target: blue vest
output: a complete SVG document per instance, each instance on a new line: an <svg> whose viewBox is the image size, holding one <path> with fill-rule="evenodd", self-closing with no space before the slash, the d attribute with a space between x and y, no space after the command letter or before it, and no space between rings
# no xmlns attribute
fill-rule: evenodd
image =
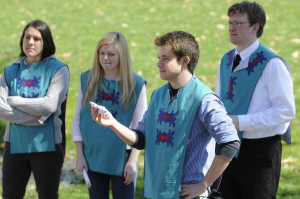
<svg viewBox="0 0 300 199"><path fill-rule="evenodd" d="M274 52L270 50L262 44L260 43L258 48L250 56L247 68L232 73L232 65L234 54L234 49L225 54L221 61L220 75L220 86L221 84L220 93L220 97L223 102L229 116L230 115L240 115L247 114L254 90L259 79L266 65L270 59L278 56ZM241 141L242 139L242 131L238 131L238 135ZM239 149L235 155L237 158L239 151Z"/></svg>
<svg viewBox="0 0 300 199"><path fill-rule="evenodd" d="M50 57L45 60L41 62L32 64L30 70L30 66L26 64L21 60L5 68L4 72L5 74L6 82L10 91L10 96L20 96L26 98L37 98L44 97L46 94L52 78L59 69L66 65L58 60L54 57ZM14 123L10 123L10 133L11 153L29 153L38 152L55 151L55 145L54 128L53 119L51 115L47 120L43 126L26 126Z"/></svg>
<svg viewBox="0 0 300 199"><path fill-rule="evenodd" d="M84 147L84 153L90 170L106 174L122 176L125 160L126 145L111 129L102 126L96 123L92 120L91 111L90 107L86 108L84 104L83 105L80 114L80 128L83 139ZM96 96L93 101L100 105L105 106L119 122L128 127L130 124L137 101L136 98L128 111L125 111L120 104L121 97L120 82L118 81L109 81L103 78L104 87L107 89L107 93L99 89ZM145 80L139 76L135 74L136 82L135 93L136 91L136 97L138 97L145 82ZM81 85L82 93L84 93L90 70L81 74Z"/></svg>
<svg viewBox="0 0 300 199"><path fill-rule="evenodd" d="M191 83L179 90L176 98L170 103L169 89L166 84L153 92L147 113L145 139L145 169L144 196L148 198L178 199L181 186L181 182L185 155L189 137L193 122L201 101L204 96L209 93L214 93L198 79L194 79Z"/></svg>

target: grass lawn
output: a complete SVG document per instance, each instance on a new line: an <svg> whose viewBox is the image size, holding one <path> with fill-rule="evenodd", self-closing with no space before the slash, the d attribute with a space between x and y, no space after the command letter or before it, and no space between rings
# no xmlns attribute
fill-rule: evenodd
<svg viewBox="0 0 300 199"><path fill-rule="evenodd" d="M156 65L157 49L152 42L155 35L175 30L187 31L195 35L200 45L200 60L194 74L214 91L216 85L219 62L224 53L233 48L228 39L228 32L225 24L227 20L227 8L236 1L230 0L135 0L128 1L118 0L66 0L62 1L56 0L34 0L30 1L16 0L0 0L1 11L0 16L0 74L4 68L18 58L19 50L19 39L24 26L30 21L38 18L45 21L51 28L56 46L56 57L68 64L71 75L66 117L67 127L67 150L66 159L74 159L75 153L75 146L72 142L71 135L71 127L74 115L78 92L80 85L80 73L90 69L96 44L100 36L110 31L122 32L129 42L134 70L147 79L147 90L148 102L154 89L162 85ZM261 42L270 47L287 60L291 67L294 84L294 92L297 109L299 110L300 77L298 78L300 70L299 58L300 44L300 26L298 21L300 17L298 10L300 4L299 0L282 1L278 0L258 0L263 6L267 15L267 22ZM282 173L277 198L284 199L300 198L300 176L299 172L300 164L300 127L299 114L298 112L292 126L293 144L289 145L283 144ZM60 187L60 198L89 198L85 185L71 185L62 183ZM143 168L143 156L139 163L141 164L137 188L137 198L141 198L143 184L142 180ZM27 192L26 198L36 198L34 187L30 186ZM0 132L1 138L5 128L5 121L0 120Z"/></svg>

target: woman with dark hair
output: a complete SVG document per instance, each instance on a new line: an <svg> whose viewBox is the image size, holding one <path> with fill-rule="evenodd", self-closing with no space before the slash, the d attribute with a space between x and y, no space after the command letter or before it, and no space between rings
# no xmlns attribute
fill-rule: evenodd
<svg viewBox="0 0 300 199"><path fill-rule="evenodd" d="M38 20L34 20L25 27L21 36L20 45L21 50L20 59L5 68L0 80L0 119L8 121L4 138L5 146L3 158L3 170L2 185L3 191L2 195L4 199L9 198L19 199L24 197L26 188L31 172L33 173L39 198L58 198L58 192L61 170L64 158L64 150L62 144L63 141L61 128L62 122L59 117L61 114L61 106L66 97L69 81L69 72L68 67L54 56L55 50L55 45L48 25L42 21Z"/></svg>

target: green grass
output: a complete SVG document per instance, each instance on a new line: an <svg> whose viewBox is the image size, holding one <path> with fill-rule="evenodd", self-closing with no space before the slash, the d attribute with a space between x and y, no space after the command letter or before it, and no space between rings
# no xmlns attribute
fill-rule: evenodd
<svg viewBox="0 0 300 199"><path fill-rule="evenodd" d="M78 92L80 85L80 73L90 68L93 58L94 50L99 37L110 31L119 31L125 35L130 45L134 70L148 80L147 88L148 102L153 90L165 83L159 79L159 75L156 65L157 50L153 43L154 36L175 30L183 30L194 34L199 42L201 51L200 60L195 72L197 76L214 91L216 85L219 62L223 54L233 47L229 42L225 24L227 20L226 12L228 7L235 1L231 0L143 0L133 0L129 1L117 0L67 0L63 1L55 0L34 0L30 1L18 0L0 0L1 11L0 16L0 72L2 73L4 67L17 59L19 52L19 41L22 30L29 21L38 18L47 22L52 31L57 49L56 56L69 65L71 75L67 108L67 153L66 158L74 158L75 152L75 146L72 142L71 135L71 126L74 115ZM263 5L267 14L267 22L264 33L260 41L270 47L287 60L291 67L294 84L294 92L297 109L299 110L300 77L298 78L300 70L299 61L300 37L299 33L300 27L299 22L300 14L298 10L300 1L296 0L282 1L276 0L257 1ZM299 173L300 159L300 138L299 131L300 127L299 114L297 113L292 129L293 135L293 145L283 145L283 155L282 172L278 194L278 198L290 199L295 198L300 198L300 177ZM61 198L88 198L87 191L84 185L65 186L61 184L60 191ZM138 179L137 195L140 196L142 192L142 176ZM4 134L5 122L0 120L0 134ZM37 196L26 196L26 198L33 198ZM144 172L140 170L140 176Z"/></svg>

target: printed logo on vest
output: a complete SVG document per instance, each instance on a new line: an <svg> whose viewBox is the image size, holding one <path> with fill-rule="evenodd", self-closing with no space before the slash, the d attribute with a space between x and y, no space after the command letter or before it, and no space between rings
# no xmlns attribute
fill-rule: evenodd
<svg viewBox="0 0 300 199"><path fill-rule="evenodd" d="M232 65L233 61L233 53L234 51L233 50L231 51L226 54L228 57L228 63L226 64L227 68L227 69Z"/></svg>
<svg viewBox="0 0 300 199"><path fill-rule="evenodd" d="M24 98L38 98L39 94L38 93L34 94L36 93L32 93L31 97L30 95L25 95L23 92L20 96Z"/></svg>
<svg viewBox="0 0 300 199"><path fill-rule="evenodd" d="M161 143L159 142L166 143L167 143L167 147L169 147L169 145L173 146L173 142L175 131L168 130L170 131L168 133L164 132L161 132L158 128L157 130L156 140L155 144L159 145Z"/></svg>
<svg viewBox="0 0 300 199"><path fill-rule="evenodd" d="M27 87L32 88L40 88L40 81L41 77L38 77L38 79L35 75L34 78L35 79L30 80L32 79L27 80L23 78L20 78L19 80L18 89L23 88L23 89Z"/></svg>
<svg viewBox="0 0 300 199"><path fill-rule="evenodd" d="M174 127L175 127L175 123L177 115L178 115L178 110L176 113L173 111L170 113L164 112L162 107L161 109L160 107L159 112L160 112L158 116L157 122L161 124L162 122L169 123L169 127L171 127L172 124L173 126Z"/></svg>
<svg viewBox="0 0 300 199"><path fill-rule="evenodd" d="M103 91L102 92L98 90L96 99L96 103L101 104L101 100L104 101L111 102L113 106L114 104L118 105L119 104L119 100L120 94L119 92L115 92L115 90L112 91L112 93L107 93ZM114 118L117 118L118 112L113 110L110 110L110 111ZM101 96L100 94L101 92ZM102 95L102 99L101 97Z"/></svg>
<svg viewBox="0 0 300 199"><path fill-rule="evenodd" d="M263 51L259 52L261 53L256 53L256 56L252 62L249 62L249 64L247 68L246 69L248 72L249 77L250 76L252 71L254 74L254 68L258 66L260 62L260 64L262 64L267 60L265 56L264 55Z"/></svg>
<svg viewBox="0 0 300 199"><path fill-rule="evenodd" d="M115 104L119 104L119 100L120 94L119 92L115 92L115 90L113 90L112 93L107 93L103 91L102 92L100 96L100 92L98 92L96 100L96 102L100 102L101 100L103 101L107 101L112 103L112 105ZM101 97L102 95L102 99Z"/></svg>
<svg viewBox="0 0 300 199"><path fill-rule="evenodd" d="M18 84L17 88L21 90L26 89L24 88L39 89L40 87L40 83L41 77L37 77L35 76L33 77L35 78L26 80L25 78L20 78ZM18 94L22 97L25 98L37 98L39 95L39 93L34 93L31 89L31 92L27 91L25 95L25 93Z"/></svg>
<svg viewBox="0 0 300 199"><path fill-rule="evenodd" d="M237 77L230 77L228 92L226 92L225 97L226 100L231 100L233 103L233 96L234 98L233 90L233 86L236 85L235 79L236 81Z"/></svg>

